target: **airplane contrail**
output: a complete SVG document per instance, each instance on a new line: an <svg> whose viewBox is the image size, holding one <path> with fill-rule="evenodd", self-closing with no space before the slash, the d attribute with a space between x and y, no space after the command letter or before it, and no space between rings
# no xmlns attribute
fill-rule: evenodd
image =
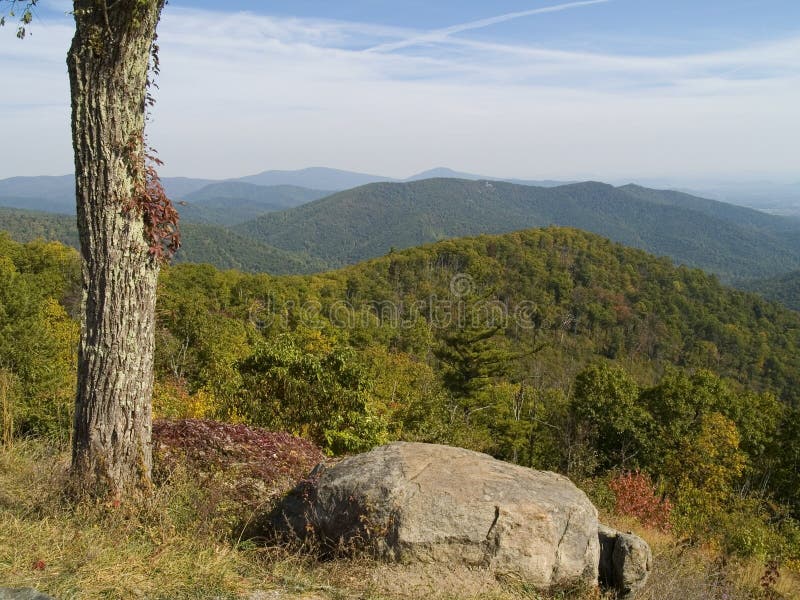
<svg viewBox="0 0 800 600"><path fill-rule="evenodd" d="M431 31L427 33L402 40L378 45L365 50L365 52L388 52L421 44L444 41L449 37L460 32L482 28L496 24L538 14L556 12L591 5L606 3L612 0L582 0L529 10L514 12L469 22Z"/></svg>

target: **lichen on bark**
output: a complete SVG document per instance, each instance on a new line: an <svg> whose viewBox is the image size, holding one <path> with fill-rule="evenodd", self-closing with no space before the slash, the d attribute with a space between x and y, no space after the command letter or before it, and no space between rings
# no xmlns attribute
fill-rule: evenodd
<svg viewBox="0 0 800 600"><path fill-rule="evenodd" d="M72 131L75 160L77 210L83 268L83 314L79 352L72 471L74 483L85 492L119 498L149 490L152 465L151 436L155 295L161 252L154 251L152 218L142 199L148 201L153 179L149 178L144 139L145 116L153 43L164 0L78 0L74 1L75 34L68 56L72 109Z"/></svg>

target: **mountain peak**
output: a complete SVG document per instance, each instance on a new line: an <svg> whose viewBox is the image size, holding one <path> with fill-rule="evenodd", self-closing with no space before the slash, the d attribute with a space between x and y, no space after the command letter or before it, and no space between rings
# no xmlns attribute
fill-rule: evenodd
<svg viewBox="0 0 800 600"><path fill-rule="evenodd" d="M490 179L486 177L469 173L456 171L447 167L437 167L416 174L409 177L404 181L416 181L425 179L438 178L463 179L475 180Z"/></svg>
<svg viewBox="0 0 800 600"><path fill-rule="evenodd" d="M387 181L394 181L392 178L376 175L340 170L324 167L311 167L298 170L270 170L234 180L264 186L290 185L320 190L340 191L371 183Z"/></svg>

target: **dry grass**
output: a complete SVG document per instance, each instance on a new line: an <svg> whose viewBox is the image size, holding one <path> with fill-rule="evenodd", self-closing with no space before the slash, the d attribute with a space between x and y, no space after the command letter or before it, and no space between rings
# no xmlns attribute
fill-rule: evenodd
<svg viewBox="0 0 800 600"><path fill-rule="evenodd" d="M20 442L13 451L0 453L0 579L5 585L34 587L59 598L161 598L238 597L248 586L245 566L239 553L221 538L192 536L197 527L190 513L192 502L197 493L188 483L162 489L146 504L113 508L100 503L71 503L59 494L66 469L66 455L35 442Z"/></svg>
<svg viewBox="0 0 800 600"><path fill-rule="evenodd" d="M671 535L653 528L644 527L634 519L605 515L601 519L620 530L631 530L645 539L650 546L654 556L654 568L646 587L639 596L639 600L757 600L765 597L760 583L766 567L761 561L754 559L740 559L722 556L718 549L711 547L690 547L680 543ZM784 599L800 599L800 576L784 567L775 589Z"/></svg>
<svg viewBox="0 0 800 600"><path fill-rule="evenodd" d="M61 495L68 455L39 441L21 441L8 451L0 450L0 585L15 587L32 586L59 599L188 598L241 598L255 600L313 599L318 600L372 600L543 599L542 595L518 582L499 582L480 569L452 569L434 565L386 565L364 558L317 561L303 553L284 548L265 548L241 539L230 527L229 504L207 485L199 486L189 474L176 472L148 502L116 508L100 503L72 503ZM656 569L643 600L754 599L763 568L758 563L719 563L709 549L679 548L670 536L619 520L607 519L620 529L634 529L649 541L656 556ZM597 591L566 591L547 598L585 600L600 600ZM778 589L787 598L799 598L797 581L783 574Z"/></svg>

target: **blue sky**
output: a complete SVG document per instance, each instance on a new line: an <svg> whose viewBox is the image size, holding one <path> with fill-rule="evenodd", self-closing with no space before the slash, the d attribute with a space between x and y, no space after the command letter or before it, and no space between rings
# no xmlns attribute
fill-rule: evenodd
<svg viewBox="0 0 800 600"><path fill-rule="evenodd" d="M698 180L800 180L797 140L800 134L800 3L796 0L553 0L475 1L301 0L221 2L170 0L160 27L162 75L150 136L171 175L230 177L264 170L325 166L399 176L439 166L506 177L623 180L660 179L678 184ZM70 39L69 1L42 0L31 38L19 43L10 29L0 32L0 78L15 84L0 98L0 128L17 148L0 163L0 177L24 174L56 174L70 171L68 91L63 59Z"/></svg>
<svg viewBox="0 0 800 600"><path fill-rule="evenodd" d="M642 33L637 43L646 42L648 36L665 39L692 49L713 48L718 44L771 38L778 34L790 35L797 32L800 5L794 0L618 0L578 11L553 13L546 19L522 19L489 28L478 35L483 38L504 40L508 42L539 43L566 42L577 47L592 45L607 50L614 37L619 49L632 49L626 41L636 29ZM478 20L498 14L519 12L559 3L533 2L526 0L459 1L403 0L318 1L298 0L270 2L253 0L226 2L232 10L242 10L285 17L318 18L347 21L360 21L391 26L421 29L443 28L458 22ZM221 5L216 1L171 0L172 7L191 7L217 10Z"/></svg>

